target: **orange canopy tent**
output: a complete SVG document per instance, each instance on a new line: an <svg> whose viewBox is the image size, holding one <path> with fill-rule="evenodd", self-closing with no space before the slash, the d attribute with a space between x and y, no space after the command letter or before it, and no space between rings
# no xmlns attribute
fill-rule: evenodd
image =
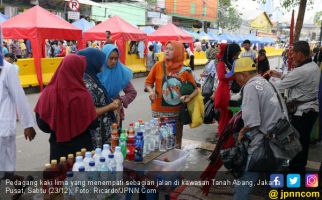
<svg viewBox="0 0 322 200"><path fill-rule="evenodd" d="M61 18L38 6L34 6L26 11L6 21L2 24L3 34L4 38L17 39L29 39L31 42L31 46L34 59L38 82L42 90L43 83L42 78L41 61L41 57L45 55L45 39L70 40L77 40L79 47L82 47L82 31Z"/></svg>
<svg viewBox="0 0 322 200"><path fill-rule="evenodd" d="M151 41L159 41L162 43L164 43L170 40L174 40L179 41L185 43L193 43L193 37L179 28L173 24L169 23L171 24L169 24L162 26L157 30L152 33L153 34L148 35L148 40Z"/></svg>
<svg viewBox="0 0 322 200"><path fill-rule="evenodd" d="M121 52L120 59L122 63L125 63L126 47L126 42L129 41L142 41L146 40L147 36L144 32L132 25L127 22L121 18L117 16L113 16L115 17L110 18L94 27L83 33L84 41L95 40L106 40L106 31L110 31L111 33L111 39L116 42L116 44Z"/></svg>

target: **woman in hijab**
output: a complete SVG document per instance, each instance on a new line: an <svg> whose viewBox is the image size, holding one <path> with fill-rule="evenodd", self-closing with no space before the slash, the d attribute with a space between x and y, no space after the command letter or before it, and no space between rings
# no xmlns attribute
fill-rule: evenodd
<svg viewBox="0 0 322 200"><path fill-rule="evenodd" d="M219 120L218 131L217 137L219 138L222 133L224 128L228 123L232 116L232 115L229 109L230 93L230 79L226 78L226 73L230 70L231 70L234 62L238 57L241 51L241 48L236 44L230 44L228 45L224 43L223 43L218 47L220 47L220 51L218 55L217 56L218 60L217 69L217 74L219 82L218 86L214 94L214 100L215 98L214 104L215 108L219 110L220 114Z"/></svg>
<svg viewBox="0 0 322 200"><path fill-rule="evenodd" d="M91 94L94 102L95 107L97 108L97 112L98 116L96 120L95 126L90 126L90 131L92 139L92 142L94 149L98 147L102 148L103 144L110 143L111 129L112 123L115 123L115 116L113 111L117 110L119 108L118 101L114 100L113 102L108 93L102 84L99 80L96 75L101 71L107 55L95 48L87 48L80 51L76 54L86 57L87 65L84 77L84 81L85 85Z"/></svg>
<svg viewBox="0 0 322 200"><path fill-rule="evenodd" d="M124 109L122 108L127 108L130 103L136 98L137 92L131 82L131 80L133 77L133 72L119 61L119 57L120 53L117 47L111 44L107 44L102 48L102 52L106 54L106 57L103 68L103 71L97 75L102 84L105 88L109 96L112 100L116 100L117 104L120 105L119 109L115 112L116 116L116 120L120 129L122 126L122 120L124 120ZM120 91L123 91L125 95L120 97Z"/></svg>
<svg viewBox="0 0 322 200"><path fill-rule="evenodd" d="M71 54L65 57L60 64L49 84L43 91L39 99L35 108L37 123L41 130L47 133L51 133L49 138L50 146L50 160L54 159L58 159L71 153L75 153L82 148L86 148L88 150L93 150L89 128L93 123L97 115L91 94L88 91L83 82L83 78L86 67L86 57Z"/></svg>
<svg viewBox="0 0 322 200"><path fill-rule="evenodd" d="M149 97L152 103L151 105L153 117L158 118L164 117L171 118L176 120L176 148L181 148L182 134L183 126L178 119L180 108L181 110L181 101L187 103L193 99L193 97L197 95L198 91L197 87L190 68L184 66L183 62L185 58L184 53L184 47L182 43L175 41L169 41L166 45L165 54L165 58L163 61L157 62L150 72L146 80L146 89L149 93ZM189 95L182 96L180 90L182 83L187 81L190 82L194 87L194 91ZM167 80L165 79L165 75L167 76Z"/></svg>

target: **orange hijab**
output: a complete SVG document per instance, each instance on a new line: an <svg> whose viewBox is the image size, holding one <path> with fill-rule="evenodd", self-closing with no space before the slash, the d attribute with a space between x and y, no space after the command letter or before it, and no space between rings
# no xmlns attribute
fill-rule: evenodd
<svg viewBox="0 0 322 200"><path fill-rule="evenodd" d="M167 45L171 43L174 49L174 54L173 59L170 60L164 59L168 71L173 71L177 72L180 71L184 64L183 63L185 58L184 54L185 50L183 45L181 42L175 41L169 41L165 44Z"/></svg>

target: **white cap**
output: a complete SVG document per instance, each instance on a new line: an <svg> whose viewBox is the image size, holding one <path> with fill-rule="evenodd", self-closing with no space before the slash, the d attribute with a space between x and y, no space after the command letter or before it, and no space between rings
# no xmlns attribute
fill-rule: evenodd
<svg viewBox="0 0 322 200"><path fill-rule="evenodd" d="M108 144L104 144L103 147L104 150L109 150L110 149L110 145Z"/></svg>
<svg viewBox="0 0 322 200"><path fill-rule="evenodd" d="M91 152L86 152L85 155L86 158L91 158L92 154Z"/></svg>
<svg viewBox="0 0 322 200"><path fill-rule="evenodd" d="M100 149L102 148L96 148L95 151L97 154L100 154L102 150Z"/></svg>
<svg viewBox="0 0 322 200"><path fill-rule="evenodd" d="M120 146L116 146L115 149L116 152L121 152L121 147Z"/></svg>
<svg viewBox="0 0 322 200"><path fill-rule="evenodd" d="M77 156L76 158L76 162L82 162L83 161L83 157L81 156Z"/></svg>

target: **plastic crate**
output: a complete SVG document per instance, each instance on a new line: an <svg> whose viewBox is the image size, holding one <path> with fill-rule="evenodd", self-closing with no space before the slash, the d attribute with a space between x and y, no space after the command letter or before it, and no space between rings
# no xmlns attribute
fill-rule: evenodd
<svg viewBox="0 0 322 200"><path fill-rule="evenodd" d="M185 166L188 156L188 152L183 150L178 149L174 149L170 151L164 154L163 154L156 159L151 162L151 171L182 171ZM164 161L165 158L166 160L167 158L168 162Z"/></svg>

